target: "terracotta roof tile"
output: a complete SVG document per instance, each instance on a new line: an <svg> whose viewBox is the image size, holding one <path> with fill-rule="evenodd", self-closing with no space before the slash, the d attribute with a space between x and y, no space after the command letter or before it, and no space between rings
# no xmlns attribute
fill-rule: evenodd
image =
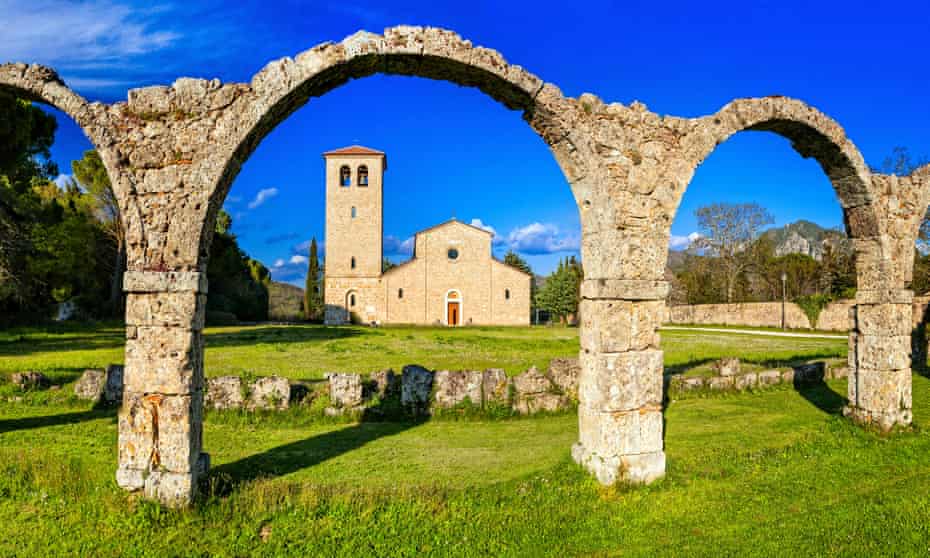
<svg viewBox="0 0 930 558"><path fill-rule="evenodd" d="M385 156L384 152L359 145L350 146L325 152L323 154L324 156L337 155L378 155Z"/></svg>

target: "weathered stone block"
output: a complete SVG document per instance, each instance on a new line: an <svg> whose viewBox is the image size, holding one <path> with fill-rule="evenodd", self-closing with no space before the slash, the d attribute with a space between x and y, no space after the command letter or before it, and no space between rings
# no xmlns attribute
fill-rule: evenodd
<svg viewBox="0 0 930 558"><path fill-rule="evenodd" d="M331 402L336 407L348 407L352 408L360 406L363 401L363 383L359 374L330 373L328 377Z"/></svg>
<svg viewBox="0 0 930 558"><path fill-rule="evenodd" d="M632 350L641 350L658 346L658 336L657 331L665 308L664 301L642 301L636 302L617 300L582 300L580 311L582 317L581 344L583 349L593 352L622 352Z"/></svg>
<svg viewBox="0 0 930 558"><path fill-rule="evenodd" d="M202 340L200 331L182 328L145 326L133 328L136 335L127 339L125 358L125 380L126 390L135 393L186 394L201 389L203 380L202 375Z"/></svg>
<svg viewBox="0 0 930 558"><path fill-rule="evenodd" d="M734 376L715 376L708 378L706 385L712 390L719 391L732 389L734 385Z"/></svg>
<svg viewBox="0 0 930 558"><path fill-rule="evenodd" d="M714 363L713 367L720 376L736 376L740 374L740 360L735 357L725 357Z"/></svg>
<svg viewBox="0 0 930 558"><path fill-rule="evenodd" d="M119 458L120 468L147 471L165 470L177 473L191 472L196 466L201 450L203 412L200 394L190 395L173 395L125 393L124 403L118 414L119 430Z"/></svg>
<svg viewBox="0 0 930 558"><path fill-rule="evenodd" d="M450 408L463 403L467 400L477 407L482 405L482 371L450 371L444 370L435 372L434 380L435 404L440 408Z"/></svg>
<svg viewBox="0 0 930 558"><path fill-rule="evenodd" d="M371 374L370 379L373 389L373 395L377 395L380 399L400 394L400 378L395 374L393 370L385 369Z"/></svg>
<svg viewBox="0 0 930 558"><path fill-rule="evenodd" d="M567 408L569 404L569 399L564 395L545 392L540 393L534 393L517 395L514 402L513 408L517 413L525 415L541 412L555 412Z"/></svg>
<svg viewBox="0 0 930 558"><path fill-rule="evenodd" d="M98 403L114 404L121 401L123 388L123 365L110 365L106 370L98 369L87 369L75 384L74 391L76 397Z"/></svg>
<svg viewBox="0 0 930 558"><path fill-rule="evenodd" d="M581 356L582 369L579 380L579 402L602 411L626 411L636 409L649 405L660 405L663 397L663 351L649 349L616 354L592 354L584 351Z"/></svg>
<svg viewBox="0 0 930 558"><path fill-rule="evenodd" d="M36 371L27 371L10 374L10 382L20 390L25 391L44 389L50 387L50 381L43 373Z"/></svg>
<svg viewBox="0 0 930 558"><path fill-rule="evenodd" d="M856 329L859 334L879 336L910 336L912 327L913 311L911 304L879 304L871 305L859 304L856 311Z"/></svg>
<svg viewBox="0 0 930 558"><path fill-rule="evenodd" d="M100 402L103 398L106 382L106 374L105 370L99 369L86 369L75 384L74 389L75 396L80 399L96 402Z"/></svg>
<svg viewBox="0 0 930 558"><path fill-rule="evenodd" d="M772 385L776 385L782 382L782 375L780 371L776 370L769 370L758 373L758 381L759 385L765 386Z"/></svg>
<svg viewBox="0 0 930 558"><path fill-rule="evenodd" d="M603 456L585 447L579 442L572 447L572 456L574 460L594 475L602 485L612 485L618 482L637 484L647 484L665 476L665 452L658 452L617 456Z"/></svg>
<svg viewBox="0 0 930 558"><path fill-rule="evenodd" d="M695 377L685 377L681 379L681 386L683 390L688 391L692 391L700 389L705 386L705 378L697 376Z"/></svg>
<svg viewBox="0 0 930 558"><path fill-rule="evenodd" d="M415 365L408 365L403 368L401 384L401 401L404 406L416 413L424 413L428 411L433 380L433 373L422 367Z"/></svg>
<svg viewBox="0 0 930 558"><path fill-rule="evenodd" d="M856 348L857 368L872 370L896 370L910 367L910 336L882 336L858 334L855 336Z"/></svg>
<svg viewBox="0 0 930 558"><path fill-rule="evenodd" d="M510 394L511 380L503 369L488 369L483 372L482 377L482 387L483 401L485 405L491 404L506 405L510 405Z"/></svg>
<svg viewBox="0 0 930 558"><path fill-rule="evenodd" d="M516 376L512 380L516 395L522 395L544 393L552 391L552 382L535 367L532 367L525 372Z"/></svg>
<svg viewBox="0 0 930 558"><path fill-rule="evenodd" d="M238 376L209 377L206 381L207 386L204 403L206 407L219 410L234 409L239 409L243 407L244 403L244 389L242 383L242 379Z"/></svg>
<svg viewBox="0 0 930 558"><path fill-rule="evenodd" d="M130 271L126 270L123 281L125 293L190 292L207 293L207 273L186 271L182 272Z"/></svg>
<svg viewBox="0 0 930 558"><path fill-rule="evenodd" d="M555 358L550 361L548 375L550 379L563 393L571 398L577 399L578 393L578 384L581 366L579 358Z"/></svg>
<svg viewBox="0 0 930 558"><path fill-rule="evenodd" d="M584 447L603 456L615 456L663 451L663 418L659 407L646 410L637 410L629 412L604 412L583 404L578 407L579 419L579 440Z"/></svg>
<svg viewBox="0 0 930 558"><path fill-rule="evenodd" d="M910 370L881 371L860 369L855 379L850 378L849 387L849 396L850 402L853 406L864 410L876 417L882 416L888 418L893 424L901 421L895 419L905 413L909 418L912 406L912 378Z"/></svg>
<svg viewBox="0 0 930 558"><path fill-rule="evenodd" d="M746 373L734 377L734 387L739 390L745 390L754 388L758 383L758 375L755 373Z"/></svg>
<svg viewBox="0 0 930 558"><path fill-rule="evenodd" d="M271 376L256 379L249 387L249 396L246 402L246 408L251 410L256 409L262 409L283 410L289 408L290 396L290 384L286 378Z"/></svg>
<svg viewBox="0 0 930 558"><path fill-rule="evenodd" d="M128 293L126 300L126 324L136 326L169 326L197 330L203 329L206 304L206 295L190 292Z"/></svg>
<svg viewBox="0 0 930 558"><path fill-rule="evenodd" d="M789 369L782 372L782 383L788 383L793 384L795 379L795 373L794 369Z"/></svg>

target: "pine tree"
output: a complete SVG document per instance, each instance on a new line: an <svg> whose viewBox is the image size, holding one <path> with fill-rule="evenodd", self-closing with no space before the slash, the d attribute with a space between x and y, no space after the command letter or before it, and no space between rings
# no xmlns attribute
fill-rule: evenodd
<svg viewBox="0 0 930 558"><path fill-rule="evenodd" d="M321 272L319 262L317 245L315 237L311 241L308 257L308 271L306 281L304 297L304 311L306 320L319 320L321 316L323 306L322 299L323 292L321 286Z"/></svg>

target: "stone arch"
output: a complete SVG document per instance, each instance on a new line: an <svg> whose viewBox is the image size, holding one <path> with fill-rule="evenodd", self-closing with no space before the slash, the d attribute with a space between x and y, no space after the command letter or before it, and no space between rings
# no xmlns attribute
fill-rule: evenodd
<svg viewBox="0 0 930 558"><path fill-rule="evenodd" d="M120 179L119 162L113 147L116 141L110 122L109 107L100 103L90 103L68 87L53 69L39 65L29 65L21 63L9 63L0 65L0 91L5 91L17 97L51 106L63 112L75 121L99 153L119 199L122 203L125 183Z"/></svg>
<svg viewBox="0 0 930 558"><path fill-rule="evenodd" d="M426 27L399 26L386 29L382 35L361 31L350 36L339 43L323 43L292 58L284 58L270 63L253 77L245 92L223 113L224 129L232 131L209 156L205 166L213 172L207 179L209 203L201 237L200 256L206 256L213 220L241 167L268 134L312 98L321 96L352 80L379 74L412 76L445 81L462 86L477 88L510 110L522 110L524 118L551 149L571 185L578 165L575 146L567 146L568 129L562 117L571 104L557 88L544 82L519 66L509 64L497 51L477 46L448 30Z"/></svg>
<svg viewBox="0 0 930 558"><path fill-rule="evenodd" d="M694 170L722 143L737 133L745 131L765 131L777 134L789 140L794 150L805 158L814 158L830 180L844 211L847 232L851 238L877 238L879 234L879 217L872 202L875 198L872 183L872 174L857 147L846 136L842 127L827 115L799 100L778 96L759 98L743 98L730 102L713 115L693 120L694 131L687 136L686 148L691 158L692 174L682 188L675 207L676 211Z"/></svg>

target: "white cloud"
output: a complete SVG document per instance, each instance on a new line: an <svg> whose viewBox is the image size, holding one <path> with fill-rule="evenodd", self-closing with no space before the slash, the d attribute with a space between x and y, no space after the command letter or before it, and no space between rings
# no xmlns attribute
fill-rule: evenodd
<svg viewBox="0 0 930 558"><path fill-rule="evenodd" d="M140 10L114 0L90 0L79 2L60 0L0 0L0 19L3 23L3 39L0 43L0 59L5 60L53 64L71 61L85 63L92 61L97 68L122 65L126 58L148 54L170 47L182 38L177 32L157 28L153 19L158 10Z"/></svg>
<svg viewBox="0 0 930 558"><path fill-rule="evenodd" d="M402 256L411 256L413 253L415 242L415 237L411 236L403 240L393 235L386 235L383 240L383 251L385 255Z"/></svg>
<svg viewBox="0 0 930 558"><path fill-rule="evenodd" d="M309 258L307 256L299 255L293 255L289 260L289 264L306 264Z"/></svg>
<svg viewBox="0 0 930 558"><path fill-rule="evenodd" d="M688 248L688 247L702 236L698 232L693 232L685 236L675 235L671 235L669 245L670 248L674 250L683 250Z"/></svg>
<svg viewBox="0 0 930 558"><path fill-rule="evenodd" d="M552 254L552 253L577 251L580 246L579 238L575 236L562 234L555 224L534 222L525 226L513 229L506 238L503 244L514 251L531 255Z"/></svg>
<svg viewBox="0 0 930 558"><path fill-rule="evenodd" d="M471 220L471 225L489 232L492 234L495 239L497 239L498 235L494 227L484 223L481 219L475 218Z"/></svg>
<svg viewBox="0 0 930 558"><path fill-rule="evenodd" d="M248 209L255 209L264 204L265 202L274 197L278 194L278 188L268 188L260 190L256 196L248 205Z"/></svg>
<svg viewBox="0 0 930 558"><path fill-rule="evenodd" d="M285 263L284 259L276 259L273 265L273 268L279 268L285 265Z"/></svg>

